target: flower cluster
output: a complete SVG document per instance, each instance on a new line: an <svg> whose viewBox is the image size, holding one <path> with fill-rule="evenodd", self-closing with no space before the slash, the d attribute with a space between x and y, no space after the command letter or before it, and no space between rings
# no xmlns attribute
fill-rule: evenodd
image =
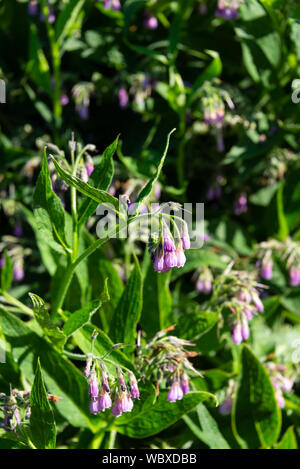
<svg viewBox="0 0 300 469"><path fill-rule="evenodd" d="M219 0L218 3L218 7L216 12L216 16L229 20L238 18L239 8L242 2L242 0Z"/></svg>
<svg viewBox="0 0 300 469"><path fill-rule="evenodd" d="M234 214L238 216L248 211L248 205L247 196L246 192L241 192L235 202L233 210L234 210Z"/></svg>
<svg viewBox="0 0 300 469"><path fill-rule="evenodd" d="M72 92L73 98L75 102L75 108L77 113L82 120L87 120L89 116L90 97L94 90L94 84L87 82L81 82L73 86Z"/></svg>
<svg viewBox="0 0 300 469"><path fill-rule="evenodd" d="M273 276L273 255L276 253L281 261L284 262L289 275L289 283L291 287L296 287L300 285L300 243L289 238L288 238L282 242L275 240L270 240L257 245L258 252L257 257L257 265L261 277L267 280L271 280Z"/></svg>
<svg viewBox="0 0 300 469"><path fill-rule="evenodd" d="M219 90L216 86L211 86L207 84L205 90L205 95L202 99L203 119L206 124L213 130L216 135L217 147L219 152L224 152L223 129L225 118L225 102L232 111L235 107L234 104L227 91L223 90Z"/></svg>
<svg viewBox="0 0 300 469"><path fill-rule="evenodd" d="M1 428L8 432L16 432L18 427L20 427L23 423L25 424L29 419L31 414L30 401L30 391L27 391L15 389L11 389L10 394L0 393L0 410L3 414L3 419L2 423L0 427ZM48 393L47 392L47 397L49 401L57 402L60 398L58 396L54 396Z"/></svg>
<svg viewBox="0 0 300 469"><path fill-rule="evenodd" d="M156 382L157 395L163 382L168 389L167 397L168 401L172 403L182 399L184 395L189 393L190 389L190 383L189 374L192 373L202 377L202 375L196 370L188 359L197 356L196 352L187 351L185 347L195 346L191 342L172 336L166 335L176 327L172 326L157 333L151 341L147 343L145 347L141 350L137 360L137 366L140 366L142 379L149 379L154 378Z"/></svg>
<svg viewBox="0 0 300 469"><path fill-rule="evenodd" d="M149 243L149 250L153 263L154 270L159 273L164 273L169 272L172 268L176 267L180 268L184 266L186 261L184 250L189 250L191 246L188 230L186 223L182 220L181 225L181 230L175 232L173 236L170 229L167 225L164 220L161 220L159 234L154 234Z"/></svg>
<svg viewBox="0 0 300 469"><path fill-rule="evenodd" d="M277 364L273 362L269 361L265 363L265 367L267 370L272 382L273 386L275 390L275 394L278 404L280 408L285 408L285 402L283 392L291 392L294 385L294 379L291 375L286 366L282 364Z"/></svg>
<svg viewBox="0 0 300 469"><path fill-rule="evenodd" d="M140 113L145 111L151 108L151 98L153 90L156 86L156 82L147 74L143 73L139 73L132 75L129 79L129 84L128 88L124 83L121 87L118 92L118 96L119 102L120 107L124 109L128 106L132 96L132 106L133 110ZM152 28L154 21L152 17L150 22L150 19L147 24L152 24Z"/></svg>
<svg viewBox="0 0 300 469"><path fill-rule="evenodd" d="M131 412L134 406L133 399L140 399L140 393L135 375L130 371L128 371L128 383L126 384L123 373L120 368L117 368L118 379L117 380L112 376L109 375L106 367L103 361L100 362L100 370L96 362L93 363L93 357L91 354L87 360L86 367L84 373L85 377L89 380L89 394L91 399L89 407L91 413L95 415L110 408L112 413L116 417L120 417L122 413Z"/></svg>
<svg viewBox="0 0 300 469"><path fill-rule="evenodd" d="M212 301L215 305L220 304L222 308L226 308L230 311L229 322L231 326L231 331L232 341L236 344L240 344L243 340L247 340L250 336L249 323L258 312L263 313L264 307L259 295L259 289L266 288L265 285L258 283L255 278L255 273L251 273L244 271L237 271L231 270L231 264L221 276L215 279L213 293Z"/></svg>

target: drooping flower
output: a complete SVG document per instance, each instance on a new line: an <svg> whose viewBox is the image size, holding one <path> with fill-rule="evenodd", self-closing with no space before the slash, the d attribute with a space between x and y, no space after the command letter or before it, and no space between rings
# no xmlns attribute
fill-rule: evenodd
<svg viewBox="0 0 300 469"><path fill-rule="evenodd" d="M90 403L89 408L90 412L95 415L98 414L99 411L98 406L98 399L96 398L92 398Z"/></svg>
<svg viewBox="0 0 300 469"><path fill-rule="evenodd" d="M154 30L158 28L158 19L149 11L148 10L145 14L144 25L147 29Z"/></svg>
<svg viewBox="0 0 300 469"><path fill-rule="evenodd" d="M108 392L103 389L102 390L99 397L98 396L97 404L98 412L104 412L104 411L112 406L112 401L110 396Z"/></svg>
<svg viewBox="0 0 300 469"><path fill-rule="evenodd" d="M99 395L99 391L98 382L96 374L97 373L93 370L91 373L90 379L89 382L89 391L90 397L95 398L97 398Z"/></svg>
<svg viewBox="0 0 300 469"><path fill-rule="evenodd" d="M136 399L140 399L140 394L136 378L132 372L131 371L129 376L130 378L130 382L131 394L132 398Z"/></svg>
<svg viewBox="0 0 300 469"><path fill-rule="evenodd" d="M127 91L124 87L120 89L118 94L119 102L121 108L124 109L128 106L129 100L129 96Z"/></svg>
<svg viewBox="0 0 300 469"><path fill-rule="evenodd" d="M24 271L24 267L23 258L19 258L14 262L13 271L13 277L14 281L18 282L22 280L24 280L23 279L25 275Z"/></svg>
<svg viewBox="0 0 300 469"><path fill-rule="evenodd" d="M183 394L183 395L188 394L190 390L189 383L189 379L186 373L184 373L181 378L180 383Z"/></svg>
<svg viewBox="0 0 300 469"><path fill-rule="evenodd" d="M28 14L31 16L33 16L37 14L38 8L38 1L36 0L30 0L28 6Z"/></svg>
<svg viewBox="0 0 300 469"><path fill-rule="evenodd" d="M297 266L293 266L290 268L289 275L289 280L290 286L295 287L300 285L300 270Z"/></svg>
<svg viewBox="0 0 300 469"><path fill-rule="evenodd" d="M168 401L171 403L173 403L177 401L177 400L181 400L183 397L183 391L178 381L174 381L171 386L168 392L167 397Z"/></svg>
<svg viewBox="0 0 300 469"><path fill-rule="evenodd" d="M234 204L234 214L238 216L246 212L247 212L248 208L247 196L246 192L242 192L238 197Z"/></svg>
<svg viewBox="0 0 300 469"><path fill-rule="evenodd" d="M87 155L86 158L86 169L88 177L93 173L94 169L94 165L93 160L90 155Z"/></svg>
<svg viewBox="0 0 300 469"><path fill-rule="evenodd" d="M243 340L242 331L242 326L240 322L237 322L233 327L231 332L232 338L233 343L237 345L241 344Z"/></svg>

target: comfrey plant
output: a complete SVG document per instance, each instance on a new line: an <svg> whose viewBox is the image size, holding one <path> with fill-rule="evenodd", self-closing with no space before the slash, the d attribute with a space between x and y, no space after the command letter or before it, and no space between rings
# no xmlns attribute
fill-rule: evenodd
<svg viewBox="0 0 300 469"><path fill-rule="evenodd" d="M264 285L257 282L255 273L251 273L244 271L236 271L231 269L232 265L229 266L223 274L214 280L213 292L209 307L217 307L219 304L223 311L225 307L229 312L229 323L231 330L232 341L236 344L241 344L241 342L248 339L250 335L249 323L257 313L262 313L264 310L264 306L260 298L259 293L260 289L266 288Z"/></svg>
<svg viewBox="0 0 300 469"><path fill-rule="evenodd" d="M174 330L175 326L172 326L159 332L145 346L138 343L136 365L140 372L142 381L149 380L153 380L156 384L156 391L158 396L161 386L168 387L167 400L172 403L182 399L184 395L189 393L190 389L190 375L198 376L202 377L201 373L195 369L189 359L198 356L197 352L187 350L186 348L195 346L190 341L181 339L175 336L167 335L170 331Z"/></svg>

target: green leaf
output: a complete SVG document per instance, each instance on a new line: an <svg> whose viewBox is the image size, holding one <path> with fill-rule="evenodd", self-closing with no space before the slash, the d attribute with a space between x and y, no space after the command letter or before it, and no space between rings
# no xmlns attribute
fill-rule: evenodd
<svg viewBox="0 0 300 469"><path fill-rule="evenodd" d="M244 346L242 352L242 367L241 376L237 393L233 408L232 420L237 439L242 446L250 448L255 448L261 445L265 448L272 447L277 441L280 432L281 424L281 413L277 403L273 387L269 377L262 364L248 347Z"/></svg>
<svg viewBox="0 0 300 469"><path fill-rule="evenodd" d="M177 328L180 332L180 337L189 340L193 340L197 339L201 336L206 333L214 327L218 320L219 313L215 312L199 312L201 313L190 314L186 314L180 317L177 323Z"/></svg>
<svg viewBox="0 0 300 469"><path fill-rule="evenodd" d="M65 237L65 213L61 202L58 196L53 192L47 159L46 148L43 157L42 169L38 178L33 198L34 200L34 207L36 208L40 207L47 211L49 216L54 237L61 245L67 248L67 245Z"/></svg>
<svg viewBox="0 0 300 469"><path fill-rule="evenodd" d="M95 168L89 179L89 180L95 188L105 191L109 189L114 173L114 166L113 157L116 151L118 144L119 137L117 137L115 141L104 151L100 164ZM84 198L81 203L78 211L78 215L79 225L83 224L87 221L89 217L95 213L98 203L93 200L89 198Z"/></svg>
<svg viewBox="0 0 300 469"><path fill-rule="evenodd" d="M170 139L171 135L175 132L176 129L174 129L168 134L166 146L164 152L157 169L155 173L154 173L152 177L144 187L138 196L136 202L135 214L139 214L140 211L142 206L150 195L151 194L155 184L159 178L162 169L166 158L169 147Z"/></svg>
<svg viewBox="0 0 300 469"><path fill-rule="evenodd" d="M294 429L291 425L287 430L280 441L275 447L275 449L279 449L283 450L283 449L287 450L298 449L297 440L295 434Z"/></svg>
<svg viewBox="0 0 300 469"><path fill-rule="evenodd" d="M190 417L184 415L183 419L195 435L198 438L206 444L209 448L214 449L231 449L220 431L217 423L203 404L199 404L197 407L197 411L200 427L198 427Z"/></svg>
<svg viewBox="0 0 300 469"><path fill-rule="evenodd" d="M85 0L69 0L65 7L60 13L57 20L56 25L56 41L60 44L62 44L66 36L70 34L74 26L74 24L82 9L85 3Z"/></svg>
<svg viewBox="0 0 300 469"><path fill-rule="evenodd" d="M36 25L34 23L30 23L29 50L29 60L26 67L27 71L31 78L37 86L47 93L51 97L52 95L51 80L50 69L49 64L42 48L39 41L37 29Z"/></svg>
<svg viewBox="0 0 300 469"><path fill-rule="evenodd" d="M36 448L41 449L51 449L55 448L56 442L56 428L52 409L48 400L46 390L41 371L40 362L38 359L34 382L31 390L30 401L31 412L30 421L31 439Z"/></svg>
<svg viewBox="0 0 300 469"><path fill-rule="evenodd" d="M11 259L7 253L5 251L4 256L5 261L1 271L1 290L6 291L11 287L13 278L13 263Z"/></svg>
<svg viewBox="0 0 300 469"><path fill-rule="evenodd" d="M164 274L159 274L154 271L148 252L146 250L143 267L146 269L143 288L143 307L140 321L143 329L149 337L155 335L158 330L164 329L174 323L172 312L172 297L169 286L171 276L171 272ZM145 261L147 264L145 267Z"/></svg>
<svg viewBox="0 0 300 469"><path fill-rule="evenodd" d="M63 328L63 331L66 336L70 336L76 331L81 328L90 321L92 317L100 307L102 307L103 303L109 301L110 298L108 293L107 286L107 282L105 282L105 288L99 300L92 301L88 305L81 309L71 314L70 318L66 322Z"/></svg>
<svg viewBox="0 0 300 469"><path fill-rule="evenodd" d="M206 392L192 392L184 396L182 400L174 403L169 403L167 399L167 391L161 392L157 401L154 405L148 406L143 406L142 403L136 403L134 408L130 415L118 418L115 422L115 427L117 431L131 438L135 438L139 439L143 438L147 438L160 432L175 423L187 413L194 409L200 403L208 399L215 399L214 395Z"/></svg>
<svg viewBox="0 0 300 469"><path fill-rule="evenodd" d="M222 71L222 62L218 53L219 52L207 50L206 53L212 57L213 59L206 69L197 77L192 89L191 93L187 101L191 104L197 97L199 90L206 81L209 81L216 77L221 75Z"/></svg>
<svg viewBox="0 0 300 469"><path fill-rule="evenodd" d="M52 159L57 171L62 178L69 186L74 187L80 192L85 195L99 204L111 204L114 208L118 210L119 206L119 200L112 196L107 192L103 190L98 189L84 182L80 179L75 176L73 176L69 173L61 168L58 162L53 158Z"/></svg>
<svg viewBox="0 0 300 469"><path fill-rule="evenodd" d="M135 265L115 311L111 327L110 335L114 342L120 342L128 344L133 344L135 339L136 327L139 320L142 308L142 304L143 284L141 270L137 259L135 257Z"/></svg>
<svg viewBox="0 0 300 469"><path fill-rule="evenodd" d="M29 293L33 306L34 316L36 320L42 329L44 334L58 349L62 349L66 341L66 337L64 333L58 327L53 324L51 320L47 309L43 300L38 296L32 293Z"/></svg>
<svg viewBox="0 0 300 469"><path fill-rule="evenodd" d="M275 183L273 184L262 188L258 190L258 191L251 195L249 199L251 203L260 206L267 207L270 203L273 197L276 193L279 187L280 183Z"/></svg>

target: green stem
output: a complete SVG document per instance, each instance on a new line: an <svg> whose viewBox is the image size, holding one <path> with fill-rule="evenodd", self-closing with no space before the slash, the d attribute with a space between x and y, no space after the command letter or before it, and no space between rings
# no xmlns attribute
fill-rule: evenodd
<svg viewBox="0 0 300 469"><path fill-rule="evenodd" d="M177 160L177 171L178 181L180 188L184 186L185 180L184 167L185 151L186 139L185 135L186 131L186 112L183 112L180 119L180 137L181 139L179 144Z"/></svg>
<svg viewBox="0 0 300 469"><path fill-rule="evenodd" d="M45 0L41 0L41 6L42 12L44 16L47 30L48 38L51 52L53 75L54 81L53 104L53 110L55 125L55 129L57 129L61 126L62 107L60 99L61 99L61 65L60 50L59 45L56 40L55 34L55 30L49 22L49 10Z"/></svg>

